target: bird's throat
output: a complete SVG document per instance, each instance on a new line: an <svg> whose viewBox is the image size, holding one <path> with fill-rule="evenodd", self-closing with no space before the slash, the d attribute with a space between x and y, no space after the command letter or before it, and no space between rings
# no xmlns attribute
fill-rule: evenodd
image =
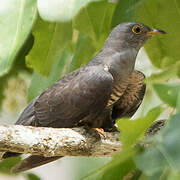
<svg viewBox="0 0 180 180"><path fill-rule="evenodd" d="M133 48L120 52L117 52L111 57L109 63L108 61L109 71L112 75L115 81L117 80L118 81L123 79L127 77L131 74L134 69L135 62L138 51L135 49L131 49Z"/></svg>

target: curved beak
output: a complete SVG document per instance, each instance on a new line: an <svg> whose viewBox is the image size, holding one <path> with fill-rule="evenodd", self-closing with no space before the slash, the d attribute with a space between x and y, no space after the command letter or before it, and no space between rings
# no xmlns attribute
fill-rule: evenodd
<svg viewBox="0 0 180 180"><path fill-rule="evenodd" d="M161 34L166 34L166 32L162 30L156 29L152 29L146 33L148 36L156 35Z"/></svg>

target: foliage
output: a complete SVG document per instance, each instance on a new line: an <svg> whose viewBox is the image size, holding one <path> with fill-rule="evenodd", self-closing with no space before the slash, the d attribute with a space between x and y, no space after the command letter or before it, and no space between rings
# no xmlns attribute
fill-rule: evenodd
<svg viewBox="0 0 180 180"><path fill-rule="evenodd" d="M62 49L67 46L70 41L71 43L72 35L72 26L71 22L63 23L55 23L47 22L43 21L39 16L36 21L36 23L32 31L33 32L34 40L34 44L31 50L26 59L27 61L27 65L43 75L49 75L51 68L54 63L54 61L58 59L60 57Z"/></svg>
<svg viewBox="0 0 180 180"><path fill-rule="evenodd" d="M21 158L19 157L12 157L7 159L6 159L1 162L0 165L0 171L1 173L5 173L10 174L11 172L11 168L16 164L19 162L20 162Z"/></svg>
<svg viewBox="0 0 180 180"><path fill-rule="evenodd" d="M151 0L149 1L145 1L140 5L137 17L137 20L149 25L153 27L160 28L167 32L166 36L162 37L163 36L156 37L150 40L150 42L145 45L145 49L146 49L153 65L159 68L163 69L173 65L179 61L180 53L180 51L177 51L176 47L178 47L179 41L180 40L175 40L176 38L180 36L180 32L178 31L177 30L180 25L179 26L180 8L180 1L176 0L172 2L167 0Z"/></svg>
<svg viewBox="0 0 180 180"><path fill-rule="evenodd" d="M22 1L14 0L13 3L9 0L2 0L1 2L0 23L0 37L1 43L0 50L1 54L0 61L0 76L4 75L4 74L8 73L15 59L17 54L21 48L31 32L32 26L36 18L36 0L26 1Z"/></svg>
<svg viewBox="0 0 180 180"><path fill-rule="evenodd" d="M40 180L40 178L36 175L32 173L28 173L27 176L27 180Z"/></svg>
<svg viewBox="0 0 180 180"><path fill-rule="evenodd" d="M78 0L42 0L38 0L37 3L39 12L43 19L50 21L61 21L59 22L67 21L71 20L78 12L82 7L86 5L90 2L97 1L101 1L99 0L82 0L84 1Z"/></svg>
<svg viewBox="0 0 180 180"><path fill-rule="evenodd" d="M111 179L116 180L121 179L125 176L130 172L136 168L134 167L136 167L134 162L133 157L137 150L138 149L132 147L137 143L143 138L145 133L147 129L156 119L160 114L162 112L162 108L161 107L157 107L153 109L144 117L139 118L133 121L128 119L122 119L118 120L117 124L120 131L120 139L123 145L123 148L121 152L113 157L111 161L101 169L93 174L86 178L83 179L87 180L89 179L106 180Z"/></svg>
<svg viewBox="0 0 180 180"><path fill-rule="evenodd" d="M170 83L169 80L177 81L180 76L180 52L178 49L180 42L180 25L179 21L180 13L180 2L176 0L172 1L166 0L120 0L116 3L112 3L106 0L36 0L23 0L19 1L1 0L0 15L0 79L1 83L0 96L0 102L2 102L4 97L4 89L10 77L14 76L23 71L28 72L31 78L31 82L28 93L28 102L41 93L41 91L52 84L65 74L85 64L97 54L103 45L111 29L121 22L128 21L139 21L152 27L162 29L166 31L168 35L154 37L145 45L145 49L153 65L160 71L146 78L146 83L152 85L153 89L162 101L163 107L172 107L177 113L180 108L180 86L176 83ZM118 120L117 124L121 132L120 138L123 143L122 151L114 156L108 164L93 173L88 175L83 179L121 179L131 175L139 179L178 179L180 175L179 166L180 161L179 144L177 143L179 139L179 134L178 130L180 125L179 121L180 115L172 116L165 129L152 139L146 138L152 145L148 148L140 148L136 144L141 140L143 140L146 129L155 121L162 111L162 107L158 106L150 111L146 116L140 117L133 121L126 119ZM1 172L8 173L10 168L16 161L10 159L0 164L0 168ZM26 178L33 179L39 179L34 174L28 174ZM134 171L133 175L128 173Z"/></svg>
<svg viewBox="0 0 180 180"><path fill-rule="evenodd" d="M146 149L140 154L135 158L136 163L138 168L150 179L179 179L180 177L180 152L179 154L180 144L179 142L180 134L179 130L180 126L180 113L177 113L177 114L173 116L167 124L167 125L160 133L153 137L152 143L151 147Z"/></svg>
<svg viewBox="0 0 180 180"><path fill-rule="evenodd" d="M170 106L174 107L175 108L177 107L179 102L178 103L178 98L180 94L180 85L178 84L154 84L153 86L155 91L156 91L160 99Z"/></svg>

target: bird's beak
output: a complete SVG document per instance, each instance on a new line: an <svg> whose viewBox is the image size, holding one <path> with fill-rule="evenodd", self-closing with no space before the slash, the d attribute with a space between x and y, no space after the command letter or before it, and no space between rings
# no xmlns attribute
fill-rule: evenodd
<svg viewBox="0 0 180 180"><path fill-rule="evenodd" d="M148 35L146 36L151 36L161 34L166 34L166 32L162 30L156 29L152 29L146 33Z"/></svg>

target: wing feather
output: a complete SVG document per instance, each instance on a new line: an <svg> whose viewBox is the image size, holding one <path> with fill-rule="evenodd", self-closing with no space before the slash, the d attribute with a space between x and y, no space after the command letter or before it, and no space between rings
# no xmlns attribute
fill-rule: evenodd
<svg viewBox="0 0 180 180"><path fill-rule="evenodd" d="M36 122L38 126L63 127L73 127L77 125L80 121L91 125L92 126L101 126L97 122L93 121L104 109L110 96L111 91L112 87L113 81L112 75L106 71L100 66L90 66L85 68L79 69L72 74L70 74L71 79L67 80L68 76L63 79L59 81L55 84L42 93L36 101L34 105L35 111Z"/></svg>

